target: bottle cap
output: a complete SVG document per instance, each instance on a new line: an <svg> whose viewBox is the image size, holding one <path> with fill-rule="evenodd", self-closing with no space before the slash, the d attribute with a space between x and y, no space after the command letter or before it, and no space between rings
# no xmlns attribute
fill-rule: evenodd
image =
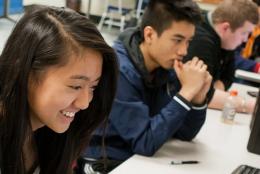
<svg viewBox="0 0 260 174"><path fill-rule="evenodd" d="M238 91L236 90L232 90L229 92L231 96L237 96L238 95Z"/></svg>

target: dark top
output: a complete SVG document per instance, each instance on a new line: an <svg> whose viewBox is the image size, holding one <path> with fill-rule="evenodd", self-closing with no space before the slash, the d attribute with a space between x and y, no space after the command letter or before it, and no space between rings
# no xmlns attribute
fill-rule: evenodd
<svg viewBox="0 0 260 174"><path fill-rule="evenodd" d="M207 63L208 69L213 78L213 82L217 80L221 80L224 84L226 90L230 87L234 79L234 52L232 51L227 51L221 48L221 42L220 38L212 27L209 21L207 13L206 12L203 16L203 22L200 24L196 26L195 36L194 37L189 46L188 53L188 54L184 59L184 61L187 61L191 59L195 56L196 56L203 60L206 65Z"/></svg>

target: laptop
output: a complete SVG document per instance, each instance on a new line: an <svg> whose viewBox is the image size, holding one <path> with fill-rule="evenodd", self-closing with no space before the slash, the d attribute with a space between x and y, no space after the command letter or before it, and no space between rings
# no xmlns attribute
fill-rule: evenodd
<svg viewBox="0 0 260 174"><path fill-rule="evenodd" d="M260 74L258 73L251 72L242 70L236 70L235 73L235 77L250 81L258 83L260 83Z"/></svg>
<svg viewBox="0 0 260 174"><path fill-rule="evenodd" d="M260 90L258 93L258 96L255 108L253 113L252 118L250 125L250 127L251 131L247 148L249 152L255 153L260 155Z"/></svg>
<svg viewBox="0 0 260 174"><path fill-rule="evenodd" d="M259 154L260 156L260 90L259 88L256 105L253 113L252 118L250 125L251 131L247 147L248 151L252 153ZM258 168L246 165L240 165L231 173L234 174L260 174L260 168Z"/></svg>

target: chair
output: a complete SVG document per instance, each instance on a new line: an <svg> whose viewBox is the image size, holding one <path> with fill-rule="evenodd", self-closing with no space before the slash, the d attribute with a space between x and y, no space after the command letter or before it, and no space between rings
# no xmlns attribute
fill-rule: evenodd
<svg viewBox="0 0 260 174"><path fill-rule="evenodd" d="M134 5L133 0L106 0L105 5L105 10L102 15L101 19L98 25L98 29L101 30L104 24L106 24L110 27L108 28L111 29L112 25L120 27L120 29L121 33L124 29L125 24L127 15L129 15L132 10L134 9Z"/></svg>

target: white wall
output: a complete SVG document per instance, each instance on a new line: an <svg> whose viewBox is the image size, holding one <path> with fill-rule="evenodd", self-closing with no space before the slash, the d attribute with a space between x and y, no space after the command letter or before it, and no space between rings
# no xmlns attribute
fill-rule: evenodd
<svg viewBox="0 0 260 174"><path fill-rule="evenodd" d="M202 2L197 2L201 9L202 9L206 10L211 11L215 9L217 5L215 4L204 3Z"/></svg>
<svg viewBox="0 0 260 174"><path fill-rule="evenodd" d="M66 0L23 0L23 4L24 6L29 5L36 4L49 5L54 6L61 7L66 5ZM105 4L105 0L91 0L91 8L90 10L91 14L96 15L101 15L103 13ZM88 8L89 0L82 0L81 9L82 12L86 13L88 12Z"/></svg>
<svg viewBox="0 0 260 174"><path fill-rule="evenodd" d="M90 0L91 2L90 14L95 15L97 15L102 16L100 15L104 12L105 6L105 0ZM82 12L87 13L88 8L89 0L82 0L81 9Z"/></svg>
<svg viewBox="0 0 260 174"><path fill-rule="evenodd" d="M66 2L66 0L23 0L23 5L39 4L46 5L58 6L59 7L65 6ZM102 16L100 15L104 12L105 6L105 1L107 0L90 0L91 2L90 14L95 15L97 15ZM82 12L86 13L88 12L88 8L89 0L82 0L81 9ZM135 2L135 0L127 0L128 1L134 6ZM116 0L111 0L109 1L113 1L117 2ZM126 0L122 0L125 1L127 1Z"/></svg>
<svg viewBox="0 0 260 174"><path fill-rule="evenodd" d="M56 6L60 7L65 6L65 0L23 0L23 4L24 6L34 4L38 4L47 5Z"/></svg>
<svg viewBox="0 0 260 174"><path fill-rule="evenodd" d="M101 16L105 9L105 7L106 3L105 5L106 0L90 0L91 1L91 5L90 12L92 15L97 15ZM121 5L128 7L133 7L134 9L135 4L135 0L123 0L122 2L123 4ZM82 0L82 4L81 9L82 12L87 13L88 9L89 0L83 0ZM112 4L116 4L119 2L116 0L110 0L108 1Z"/></svg>

